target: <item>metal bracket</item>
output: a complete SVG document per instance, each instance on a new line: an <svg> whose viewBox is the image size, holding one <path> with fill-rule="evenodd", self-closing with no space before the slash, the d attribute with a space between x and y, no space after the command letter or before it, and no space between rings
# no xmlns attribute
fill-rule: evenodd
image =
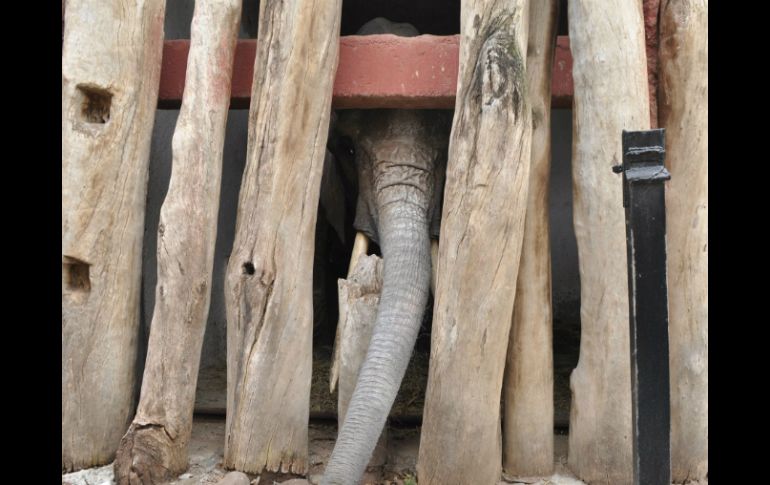
<svg viewBox="0 0 770 485"><path fill-rule="evenodd" d="M623 173L623 206L628 208L628 185L638 183L649 183L662 182L670 179L670 175L664 165L665 153L665 128L645 131L629 131L623 130L622 135L623 164L612 166L613 173Z"/></svg>

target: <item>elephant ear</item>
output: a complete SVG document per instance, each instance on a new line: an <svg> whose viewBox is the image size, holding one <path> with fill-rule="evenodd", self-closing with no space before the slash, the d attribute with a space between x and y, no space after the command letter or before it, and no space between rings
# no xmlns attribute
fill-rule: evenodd
<svg viewBox="0 0 770 485"><path fill-rule="evenodd" d="M330 135L330 140L335 140L340 137L347 137L355 140L359 136L363 119L365 113L360 110L338 110L333 118L333 126Z"/></svg>
<svg viewBox="0 0 770 485"><path fill-rule="evenodd" d="M320 203L323 208L327 220L334 230L343 245L345 241L345 224L346 216L345 189L338 170L334 155L327 148L324 162L320 192Z"/></svg>
<svg viewBox="0 0 770 485"><path fill-rule="evenodd" d="M380 120L381 116L374 110L339 110L335 131L337 135L335 153L345 174L347 180L355 180L355 186L357 194L353 224L355 230L364 234L374 243L379 244L377 210L374 206L373 185L373 176L371 163L367 158L356 152L356 144L354 140L359 141L363 126L369 127ZM353 177L348 177L349 173Z"/></svg>

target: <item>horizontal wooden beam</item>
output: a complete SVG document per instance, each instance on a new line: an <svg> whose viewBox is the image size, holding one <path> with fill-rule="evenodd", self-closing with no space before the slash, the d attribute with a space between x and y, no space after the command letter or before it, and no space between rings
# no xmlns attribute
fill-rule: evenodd
<svg viewBox="0 0 770 485"><path fill-rule="evenodd" d="M395 108L454 109L459 54L459 36L440 36L424 35L408 38L389 35L367 36L345 36L340 39L340 55L333 93L333 107L340 109L353 108ZM171 109L180 107L185 80L189 40L171 40L165 42L159 96L159 108ZM231 108L248 108L250 96L256 47L256 40L240 40L237 45L232 80ZM571 57L568 37L560 36L557 40L552 79L552 108L571 108L573 86Z"/></svg>

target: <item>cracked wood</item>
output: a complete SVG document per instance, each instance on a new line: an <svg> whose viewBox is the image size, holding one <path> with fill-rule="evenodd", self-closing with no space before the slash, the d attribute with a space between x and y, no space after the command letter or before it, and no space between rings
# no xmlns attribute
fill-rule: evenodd
<svg viewBox="0 0 770 485"><path fill-rule="evenodd" d="M569 466L578 477L591 484L620 485L632 483L631 387L628 294L625 221L621 181L611 169L622 160L621 145L622 130L647 130L650 125L649 95L642 4L639 0L570 0L568 5L570 37L573 60L574 99L573 172L573 216L578 252L581 292L581 337L579 362L569 378L572 393L569 441Z"/></svg>
<svg viewBox="0 0 770 485"><path fill-rule="evenodd" d="M236 233L225 282L227 321L228 384L226 437L224 463L226 467L258 474L264 470L303 474L308 470L308 435L309 401L312 360L312 275L315 227L322 167L330 117L332 89L338 58L341 1L286 0L282 2L261 2L257 51L254 65L246 168L242 180L236 224Z"/></svg>
<svg viewBox="0 0 770 485"><path fill-rule="evenodd" d="M62 470L67 471L110 463L130 420L136 403L136 372L140 317L140 276L150 144L160 77L165 1L147 0L124 5L96 0L69 0L66 5L62 60Z"/></svg>
<svg viewBox="0 0 770 485"><path fill-rule="evenodd" d="M666 128L666 163L671 176L666 188L667 247L668 257L670 374L671 378L671 471L674 483L705 479L708 472L708 4L707 0L663 0L661 4L659 78L659 113L661 127Z"/></svg>
<svg viewBox="0 0 770 485"><path fill-rule="evenodd" d="M417 470L420 484L496 484L500 477L502 459L500 417L500 400L524 226L529 178L531 115L525 68L527 50L529 1L463 0L461 8L460 75L449 152L439 248L429 373Z"/></svg>
<svg viewBox="0 0 770 485"><path fill-rule="evenodd" d="M158 274L155 302L139 406L129 430L122 440L115 463L115 474L119 485L134 483L139 479L146 484L170 480L187 470L195 393L204 334L210 302L225 131L229 105L233 60L239 25L241 0L197 0L191 27L191 46L187 69L187 82L181 108L172 141L172 169L168 192L160 211L157 254Z"/></svg>
<svg viewBox="0 0 770 485"><path fill-rule="evenodd" d="M529 9L529 33L527 57L527 87L532 110L532 133L529 187L523 239L511 330L509 340L504 384L503 431L503 468L508 476L521 477L551 476L554 466L553 437L554 415L551 289L551 269L548 212L548 193L551 151L550 111L551 107L551 75L556 39L556 21L558 5L556 0L531 1Z"/></svg>

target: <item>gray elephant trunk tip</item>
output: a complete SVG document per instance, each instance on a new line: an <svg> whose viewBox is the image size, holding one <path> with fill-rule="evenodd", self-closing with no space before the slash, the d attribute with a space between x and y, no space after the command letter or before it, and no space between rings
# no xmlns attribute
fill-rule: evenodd
<svg viewBox="0 0 770 485"><path fill-rule="evenodd" d="M363 474L373 452L401 383L417 336L428 297L430 274L429 240L424 210L422 216L403 215L397 207L386 212L380 220L382 227L382 247L384 256L383 287L375 325L368 352L359 372L359 378L324 477L322 484L356 484Z"/></svg>

